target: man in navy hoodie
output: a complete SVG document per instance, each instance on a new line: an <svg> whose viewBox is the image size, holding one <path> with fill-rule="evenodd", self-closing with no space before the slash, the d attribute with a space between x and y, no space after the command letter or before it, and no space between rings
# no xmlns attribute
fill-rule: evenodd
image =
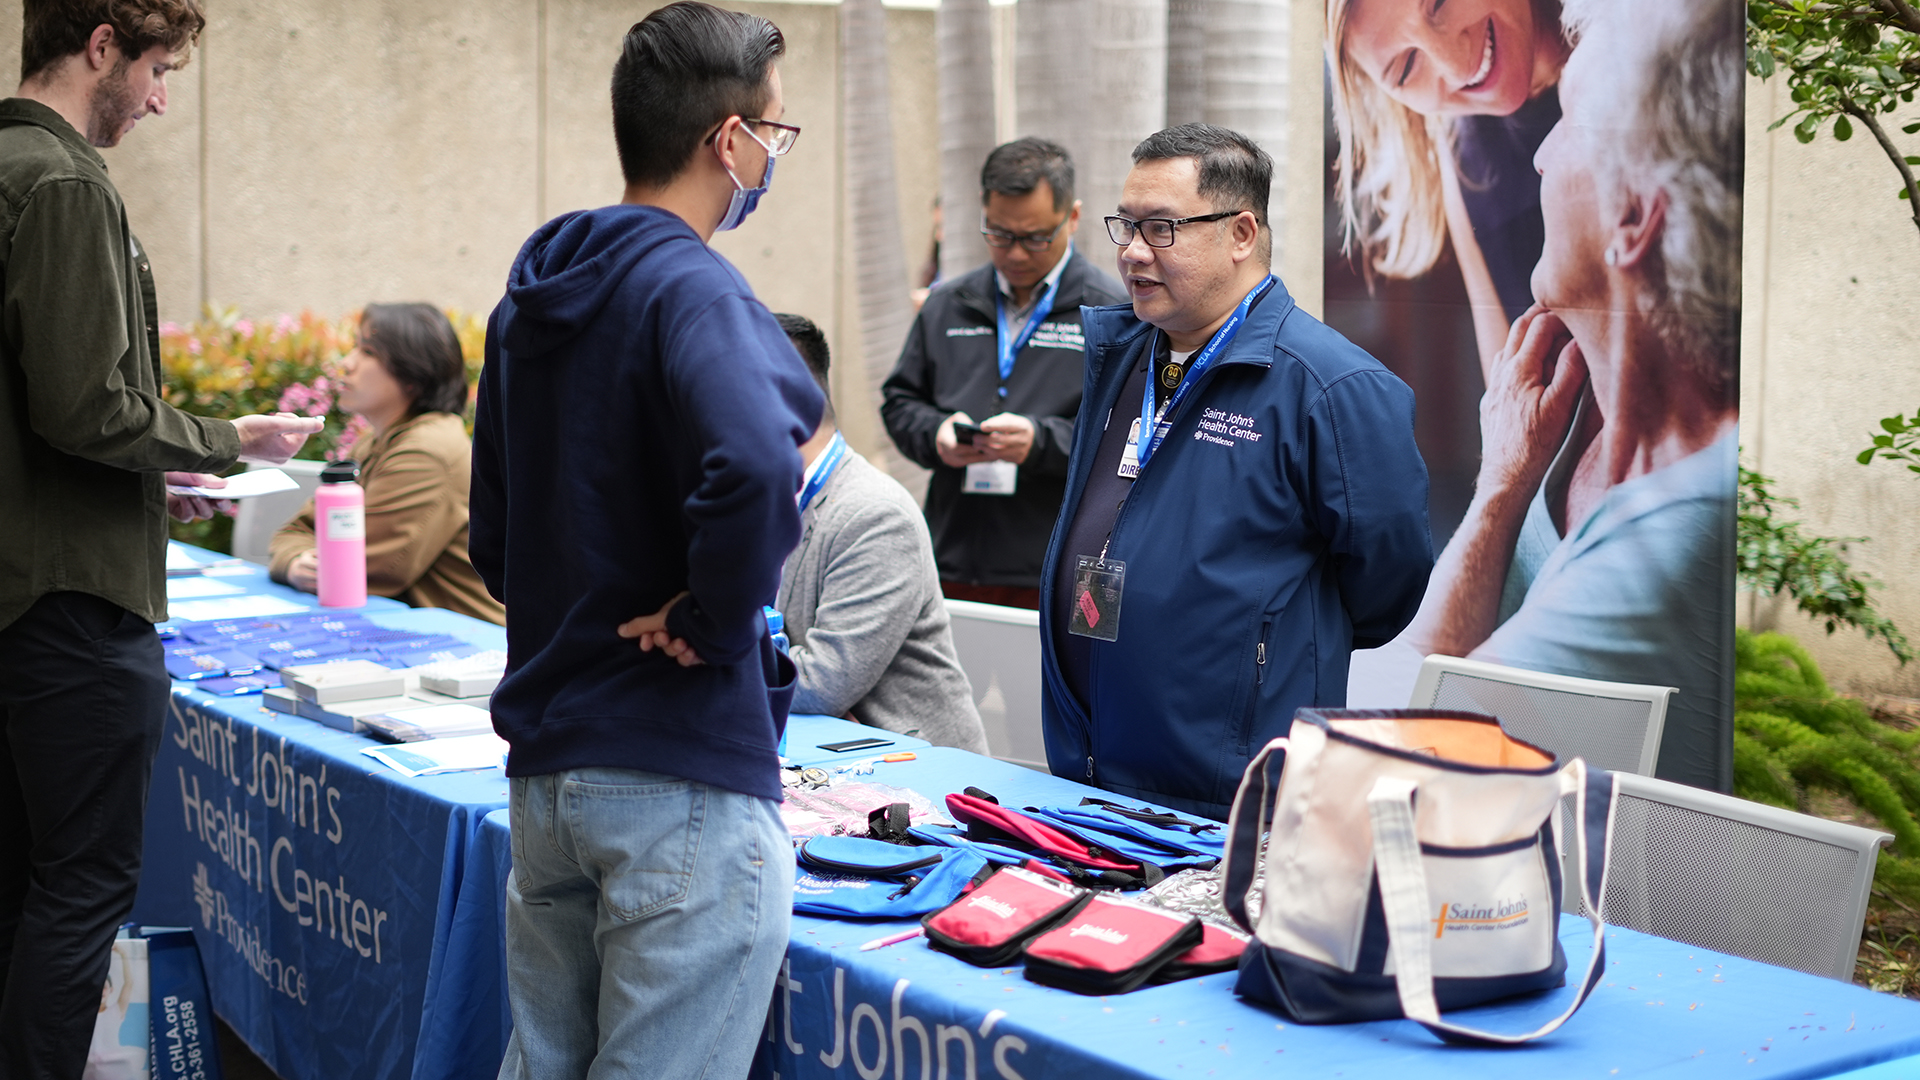
<svg viewBox="0 0 1920 1080"><path fill-rule="evenodd" d="M509 668L491 703L496 728L508 740L514 846L505 931L513 1031L501 1077L601 1075L688 1077L745 1075L787 941L794 856L781 817L776 747L793 689L793 665L774 648L761 613L800 530L795 495L803 472L798 450L820 420L824 400L776 322L708 239L750 213L798 131L781 120L780 31L764 19L687 1L658 10L628 31L612 80L616 140L627 187L621 204L561 217L537 230L520 253L490 324L476 416L470 546L475 568L508 610Z"/></svg>

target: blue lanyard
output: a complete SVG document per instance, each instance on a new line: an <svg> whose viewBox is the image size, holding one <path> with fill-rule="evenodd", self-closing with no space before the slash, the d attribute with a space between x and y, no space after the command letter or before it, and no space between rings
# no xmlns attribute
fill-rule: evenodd
<svg viewBox="0 0 1920 1080"><path fill-rule="evenodd" d="M1153 407L1154 394L1154 374L1150 357L1148 377L1142 400L1140 429L1137 436L1136 452L1139 465L1143 470L1170 430L1169 418L1214 362L1232 343L1252 307L1278 279L1271 274L1243 299L1233 313L1191 362L1185 376L1169 401L1156 418Z"/></svg>
<svg viewBox="0 0 1920 1080"><path fill-rule="evenodd" d="M841 433L837 431L817 461L817 466L797 496L798 509L803 513L825 485L847 454L848 447Z"/></svg>
<svg viewBox="0 0 1920 1080"><path fill-rule="evenodd" d="M1051 313L1059 281L1057 276L1035 301L1032 313L1023 330L1014 338L1009 332L1004 295L995 290L998 350L999 396L1003 398L1007 396L1006 384L1013 373L1018 353L1026 346L1040 326Z"/></svg>

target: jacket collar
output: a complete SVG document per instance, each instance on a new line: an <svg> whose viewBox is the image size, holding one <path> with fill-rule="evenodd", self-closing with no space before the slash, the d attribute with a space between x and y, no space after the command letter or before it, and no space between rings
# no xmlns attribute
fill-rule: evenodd
<svg viewBox="0 0 1920 1080"><path fill-rule="evenodd" d="M76 149L104 172L107 168L105 160L63 116L49 106L28 98L14 97L0 100L0 126L23 123L43 128L59 138L71 148Z"/></svg>
<svg viewBox="0 0 1920 1080"><path fill-rule="evenodd" d="M998 290L994 266L989 262L953 281L954 300L962 306L989 320L995 319L994 299ZM1073 256L1065 260L1053 306L1053 313L1077 311L1087 298L1087 287L1090 262L1084 252L1075 252Z"/></svg>
<svg viewBox="0 0 1920 1080"><path fill-rule="evenodd" d="M1276 280L1274 286L1252 309L1232 346L1216 360L1216 364L1247 364L1268 367L1272 365L1272 343L1295 304L1283 281ZM1146 347L1153 341L1153 327L1136 316L1131 304L1084 308L1082 318L1088 354L1104 358L1117 350L1130 354L1137 348Z"/></svg>

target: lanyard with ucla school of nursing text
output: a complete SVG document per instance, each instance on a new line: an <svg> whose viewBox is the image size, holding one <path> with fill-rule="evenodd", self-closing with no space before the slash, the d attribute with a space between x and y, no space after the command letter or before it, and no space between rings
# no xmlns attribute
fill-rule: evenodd
<svg viewBox="0 0 1920 1080"><path fill-rule="evenodd" d="M848 446L841 434L837 430L817 461L817 466L796 497L798 509L803 513L825 485L848 452Z"/></svg>
<svg viewBox="0 0 1920 1080"><path fill-rule="evenodd" d="M1152 377L1148 379L1143 394L1139 429L1136 436L1136 454L1139 468L1143 470L1170 430L1169 418L1219 356L1230 346L1247 317L1251 307L1279 280L1271 274L1243 298L1233 313L1191 362L1184 377L1167 402L1156 414Z"/></svg>
<svg viewBox="0 0 1920 1080"><path fill-rule="evenodd" d="M996 289L995 294L999 381L998 396L1004 399L1007 395L1007 384L1014 370L1018 354L1029 342L1040 326L1051 313L1059 282L1056 276L1034 302L1032 314L1017 337L1010 334L1006 309L1005 296Z"/></svg>

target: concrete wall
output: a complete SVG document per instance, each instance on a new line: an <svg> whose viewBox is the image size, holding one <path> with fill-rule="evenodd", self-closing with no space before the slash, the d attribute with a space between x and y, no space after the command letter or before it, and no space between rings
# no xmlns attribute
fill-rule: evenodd
<svg viewBox="0 0 1920 1080"><path fill-rule="evenodd" d="M1870 537L1848 548L1855 565L1879 578L1878 603L1884 612L1920 643L1920 476L1889 462L1860 467L1852 456L1869 444L1879 418L1920 408L1920 237L1905 203L1893 197L1899 176L1865 131L1843 144L1823 133L1813 144L1800 145L1787 127L1770 133L1764 128L1791 108L1783 77L1767 83L1749 79L1741 405L1741 436L1746 464L1778 479L1783 493L1800 499L1808 527L1824 535ZM1753 628L1787 630L1808 644L1832 682L1853 689L1920 697L1920 663L1898 668L1885 646L1844 629L1830 637L1786 603L1764 601L1744 605L1743 616ZM1920 119L1920 109L1908 108L1886 125L1909 153L1920 151L1920 141L1898 134L1897 125Z"/></svg>
<svg viewBox="0 0 1920 1080"><path fill-rule="evenodd" d="M622 32L656 4L599 0L212 0L208 33L191 66L174 77L168 115L149 119L107 156L136 228L154 254L164 319L187 321L207 303L235 305L254 318L303 308L334 315L374 299L422 298L478 312L491 308L524 236L553 214L616 200L621 190L605 87ZM1802 145L1765 125L1786 111L1784 82L1749 84L1742 437L1747 459L1803 501L1808 526L1825 534L1873 538L1850 549L1858 565L1881 579L1883 610L1920 638L1920 476L1884 465L1853 464L1880 416L1920 406L1920 235L1892 194L1896 177L1870 139ZM884 438L874 414L848 406L866 394L852 318L849 205L841 183L837 7L829 3L741 4L778 22L790 41L782 72L790 119L806 130L795 152L781 163L773 192L747 226L716 241L774 309L804 312L823 324L835 346L843 422L856 446L871 449ZM1275 181L1285 220L1275 261L1306 308L1320 310L1321 3L1301 0L1293 6L1292 152ZM925 262L938 169L932 10L889 9L890 66L903 252L910 270ZM1831 638L1780 603L1743 606L1749 625L1790 629L1809 642L1835 681L1851 688L1920 696L1920 664L1900 670L1883 647L1844 631ZM1009 95L1018 6L995 7L997 84ZM20 0L0 0L0 71L17 71ZM1014 132L1012 102L1001 100L1002 138Z"/></svg>

